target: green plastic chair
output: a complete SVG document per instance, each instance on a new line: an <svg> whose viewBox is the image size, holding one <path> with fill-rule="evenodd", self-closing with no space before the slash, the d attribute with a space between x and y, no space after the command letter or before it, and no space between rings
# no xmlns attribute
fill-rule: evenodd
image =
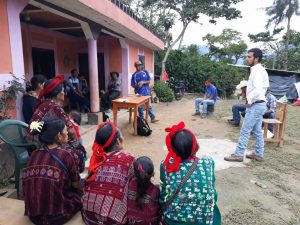
<svg viewBox="0 0 300 225"><path fill-rule="evenodd" d="M24 135L24 130L28 128L27 124L21 121L8 119L9 120L4 120L0 122L0 139L7 144L8 144L14 155L15 161L15 169L14 173L15 177L15 187L17 191L17 198L19 198L19 190L20 174L21 170L25 167L29 159L28 149L29 150L33 150L38 148L40 146L36 143L29 143L25 140Z"/></svg>

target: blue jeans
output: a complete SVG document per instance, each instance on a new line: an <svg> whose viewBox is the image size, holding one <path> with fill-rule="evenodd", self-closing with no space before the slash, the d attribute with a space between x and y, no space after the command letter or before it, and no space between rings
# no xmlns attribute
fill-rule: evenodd
<svg viewBox="0 0 300 225"><path fill-rule="evenodd" d="M243 104L234 104L232 107L233 118L234 122L239 123L240 123L240 121L241 117L240 112L242 113L246 111L246 106Z"/></svg>
<svg viewBox="0 0 300 225"><path fill-rule="evenodd" d="M197 98L195 101L195 105L196 113L200 113L200 105L203 104L203 112L201 113L206 114L207 114L207 105L214 105L215 103L215 101L213 100L208 99L204 100L202 99L204 98Z"/></svg>
<svg viewBox="0 0 300 225"><path fill-rule="evenodd" d="M151 103L149 106L149 115L152 121L155 117L154 112L153 111ZM140 118L144 118L144 114L143 110L144 110L142 106L139 106L138 109L139 116Z"/></svg>
<svg viewBox="0 0 300 225"><path fill-rule="evenodd" d="M249 139L251 131L253 133L256 139L256 142L254 146L255 149L254 154L258 156L263 157L264 153L264 141L262 129L262 121L263 115L266 110L266 103L256 103L251 106L251 107L246 109L246 113L244 121L241 129L240 136L235 152L236 156L243 156L248 144Z"/></svg>
<svg viewBox="0 0 300 225"><path fill-rule="evenodd" d="M273 112L274 113L270 113L263 115L263 118L268 119L274 119L275 117L275 113ZM274 125L273 124L269 124L268 126L268 130L273 133Z"/></svg>

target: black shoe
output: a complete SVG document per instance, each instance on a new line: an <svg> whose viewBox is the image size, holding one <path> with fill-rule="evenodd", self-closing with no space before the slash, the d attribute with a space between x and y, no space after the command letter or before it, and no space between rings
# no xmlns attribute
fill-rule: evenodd
<svg viewBox="0 0 300 225"><path fill-rule="evenodd" d="M240 126L240 123L233 121L229 121L229 125L230 124L236 127Z"/></svg>
<svg viewBox="0 0 300 225"><path fill-rule="evenodd" d="M230 122L235 121L233 119L229 119L226 121Z"/></svg>

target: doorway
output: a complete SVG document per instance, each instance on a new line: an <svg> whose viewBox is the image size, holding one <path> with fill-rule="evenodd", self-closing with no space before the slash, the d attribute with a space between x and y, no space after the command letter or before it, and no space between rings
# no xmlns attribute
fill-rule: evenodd
<svg viewBox="0 0 300 225"><path fill-rule="evenodd" d="M36 74L41 74L46 76L48 80L49 79L54 78L55 74L55 65L54 50L45 49L37 48L32 48L32 55L33 69L33 73Z"/></svg>
<svg viewBox="0 0 300 225"><path fill-rule="evenodd" d="M98 74L99 90L106 90L105 83L105 74L104 57L104 53L99 53L97 54L98 62ZM89 73L88 58L88 54L86 53L79 53L78 60L79 58L79 73L83 75L89 83Z"/></svg>

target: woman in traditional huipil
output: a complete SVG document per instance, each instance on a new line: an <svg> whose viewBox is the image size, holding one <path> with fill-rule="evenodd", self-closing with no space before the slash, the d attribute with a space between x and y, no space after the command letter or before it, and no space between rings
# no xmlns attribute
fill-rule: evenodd
<svg viewBox="0 0 300 225"><path fill-rule="evenodd" d="M216 204L217 198L217 194L215 187L214 162L212 158L207 157L197 158L196 153L199 148L196 138L193 132L185 128L185 124L181 121L179 124L165 130L170 133L166 137L166 144L169 152L165 160L161 165L160 171L161 183L160 203L163 209L163 220L165 224L172 225L186 224L193 225L219 225L221 220L219 211ZM195 162L196 167L181 189L175 194L182 181L194 163ZM169 204L165 205L172 198L174 199Z"/></svg>
<svg viewBox="0 0 300 225"><path fill-rule="evenodd" d="M134 157L131 155L123 151L123 138L121 132L110 122L100 124L97 130L95 140L93 146L93 154L90 161L89 171L89 175L86 181L86 185L84 189L84 194L82 198L83 207L82 212L82 216L85 223L89 225L99 225L103 224L107 225L114 224L125 224L127 221L127 204L128 186L130 178L134 175L133 167Z"/></svg>
<svg viewBox="0 0 300 225"><path fill-rule="evenodd" d="M32 122L31 125L32 132L37 133L41 145L40 149L35 150L32 154L26 167L22 172L23 188L23 192L25 203L25 215L28 216L33 223L39 225L57 225L66 223L75 214L81 209L81 197L83 193L80 186L79 166L80 162L78 155L74 152L73 148L68 145L68 132L66 127L64 121L57 119L51 118L42 122Z"/></svg>

